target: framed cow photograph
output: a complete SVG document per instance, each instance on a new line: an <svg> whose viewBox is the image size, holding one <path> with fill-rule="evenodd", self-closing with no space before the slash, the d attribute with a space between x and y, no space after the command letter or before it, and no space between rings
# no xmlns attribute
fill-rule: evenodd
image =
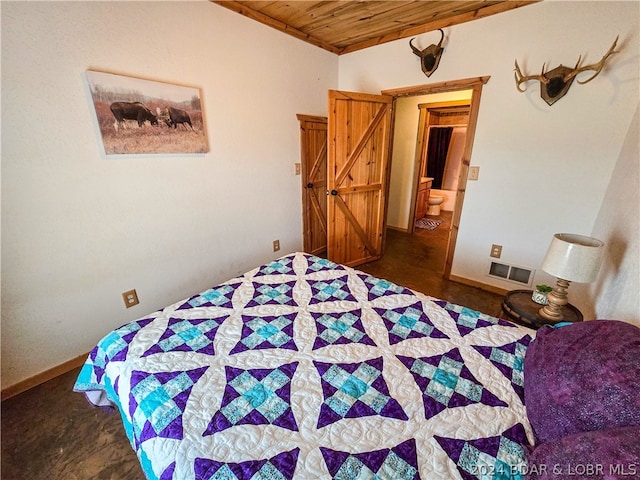
<svg viewBox="0 0 640 480"><path fill-rule="evenodd" d="M106 155L149 154L202 154L208 152L208 144L199 88L186 86L92 70L87 70L86 74L98 126Z"/></svg>

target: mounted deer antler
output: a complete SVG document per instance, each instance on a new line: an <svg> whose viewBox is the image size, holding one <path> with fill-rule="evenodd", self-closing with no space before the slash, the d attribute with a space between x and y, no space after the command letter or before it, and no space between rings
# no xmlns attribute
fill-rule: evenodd
<svg viewBox="0 0 640 480"><path fill-rule="evenodd" d="M443 52L443 48L441 46L444 39L444 33L442 29L438 29L441 33L441 39L437 45L433 44L422 50L420 50L411 43L416 38L412 38L409 43L414 54L420 57L421 61L421 70L429 77L438 67L441 56Z"/></svg>
<svg viewBox="0 0 640 480"><path fill-rule="evenodd" d="M568 91L575 77L579 74L586 71L596 71L593 75L586 80L582 81L576 81L580 84L584 84L594 79L602 70L606 61L610 55L617 53L615 50L619 36L617 36L610 48L600 61L591 65L579 66L582 59L580 55L575 67L571 68L561 65L547 72L543 71L545 67L544 63L540 75L523 75L516 59L514 76L516 83L517 91L524 92L527 88L521 89L521 85L531 80L539 80L541 89L541 95L547 104L551 105L564 96Z"/></svg>

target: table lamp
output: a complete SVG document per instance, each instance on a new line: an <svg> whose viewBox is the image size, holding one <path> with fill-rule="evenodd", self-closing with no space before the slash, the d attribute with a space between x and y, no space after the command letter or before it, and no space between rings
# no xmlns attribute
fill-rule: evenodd
<svg viewBox="0 0 640 480"><path fill-rule="evenodd" d="M548 296L548 304L539 310L539 316L549 321L556 322L563 320L562 308L568 303L567 292L570 282L587 283L593 282L596 278L602 261L604 250L604 243L594 238L575 234L559 233L554 235L542 265L542 270L558 278L556 284Z"/></svg>

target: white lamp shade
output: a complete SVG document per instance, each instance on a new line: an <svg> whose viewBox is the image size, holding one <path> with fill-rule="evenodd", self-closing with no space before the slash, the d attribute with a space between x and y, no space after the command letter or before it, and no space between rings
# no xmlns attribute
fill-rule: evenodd
<svg viewBox="0 0 640 480"><path fill-rule="evenodd" d="M589 283L595 280L601 265L604 251L604 243L594 238L574 234L560 233L554 235L541 268L546 272L556 277L569 281L580 283Z"/></svg>

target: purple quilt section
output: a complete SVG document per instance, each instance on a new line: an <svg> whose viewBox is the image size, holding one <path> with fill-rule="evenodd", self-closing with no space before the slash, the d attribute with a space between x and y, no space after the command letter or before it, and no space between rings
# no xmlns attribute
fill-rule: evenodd
<svg viewBox="0 0 640 480"><path fill-rule="evenodd" d="M513 388L524 404L524 362L526 351L532 340L532 336L526 335L517 341L499 347L485 346L473 346L477 351L486 358L510 381Z"/></svg>
<svg viewBox="0 0 640 480"><path fill-rule="evenodd" d="M335 301L351 301L355 302L356 298L352 295L348 285L348 277L346 274L345 276L332 279L322 280L307 280L311 288L312 296L309 304L314 304Z"/></svg>
<svg viewBox="0 0 640 480"><path fill-rule="evenodd" d="M522 479L521 473L526 467L526 452L525 448L528 444L524 427L518 423L497 436L470 440L466 440L436 436L433 436L439 444L453 462L464 480L472 480L489 478L494 479Z"/></svg>
<svg viewBox="0 0 640 480"><path fill-rule="evenodd" d="M253 281L253 286L254 290L253 297L246 305L248 307L267 305L286 305L297 306L293 298L293 291L296 284L296 280L292 281L275 284L259 283Z"/></svg>
<svg viewBox="0 0 640 480"><path fill-rule="evenodd" d="M186 371L151 373L134 370L131 375L131 386L129 414L132 419L136 449L144 441L156 437L183 439L183 432L182 415L191 392L193 386L209 368L203 367L197 369Z"/></svg>
<svg viewBox="0 0 640 480"><path fill-rule="evenodd" d="M237 463L226 463L204 458L196 458L194 462L194 468L195 478L201 480L275 480L280 479L291 480L295 472L298 457L300 449L295 447L293 450L281 453L268 459L260 460L254 460Z"/></svg>
<svg viewBox="0 0 640 480"><path fill-rule="evenodd" d="M293 350L298 350L293 338L293 326L297 313L286 314L288 315L254 317L242 315L243 324L241 338L231 351L230 354L235 354L250 350L277 348Z"/></svg>
<svg viewBox="0 0 640 480"><path fill-rule="evenodd" d="M158 341L141 356L145 357L154 354L170 352L193 352L210 355L214 355L214 346L213 344L218 327L229 317L225 316L219 318L191 319L170 318L166 329Z"/></svg>
<svg viewBox="0 0 640 480"><path fill-rule="evenodd" d="M248 370L227 366L225 368L227 384L224 392L220 409L213 417L203 435L211 435L237 425L256 425L270 424L297 432L298 427L290 405L291 388L291 382L299 362L293 362L274 369L252 369Z"/></svg>
<svg viewBox="0 0 640 480"><path fill-rule="evenodd" d="M329 260L321 258L316 256L310 255L305 255L307 262L307 268L305 274L307 275L321 271L328 271L345 270L344 267Z"/></svg>
<svg viewBox="0 0 640 480"><path fill-rule="evenodd" d="M426 419L431 418L447 408L454 408L479 403L491 406L506 406L508 405L486 389L471 373L465 365L458 349L454 348L445 354L428 357L415 358L397 355L397 358L409 369L422 393Z"/></svg>
<svg viewBox="0 0 640 480"><path fill-rule="evenodd" d="M435 338L449 338L448 336L436 328L423 310L422 303L418 301L412 305L394 308L395 309L373 308L382 319L389 333L389 343L393 345L408 339L428 337Z"/></svg>
<svg viewBox="0 0 640 480"><path fill-rule="evenodd" d="M387 280L378 278L368 275L357 275L366 285L368 292L368 300L373 300L380 297L400 294L407 295L415 295L412 291Z"/></svg>
<svg viewBox="0 0 640 480"><path fill-rule="evenodd" d="M415 439L410 439L394 447L355 454L347 452L338 451L323 447L319 447L332 478L337 479L382 479L405 480L416 480L420 479L418 468L416 444Z"/></svg>
<svg viewBox="0 0 640 480"><path fill-rule="evenodd" d="M464 336L470 333L475 329L498 325L510 327L516 327L514 324L498 318L487 315L471 309L444 301L439 300L433 302L444 309L456 323L456 325L461 336Z"/></svg>
<svg viewBox="0 0 640 480"><path fill-rule="evenodd" d="M366 345L375 346L374 342L366 333L361 318L361 309L344 312L318 313L311 313L316 323L317 333L313 347L314 350L322 348L326 346L333 345L353 343L360 343Z"/></svg>
<svg viewBox="0 0 640 480"><path fill-rule="evenodd" d="M231 308L233 307L232 298L235 291L242 283L233 283L221 285L189 298L186 302L178 307L177 310L181 310L202 307L218 307Z"/></svg>
<svg viewBox="0 0 640 480"><path fill-rule="evenodd" d="M390 396L388 387L382 375L383 367L383 357L378 357L364 362L337 364L314 361L314 365L320 375L324 399L322 403L317 425L320 428L345 418L356 418L376 415L408 421L408 417L398 402Z"/></svg>
<svg viewBox="0 0 640 480"><path fill-rule="evenodd" d="M283 257L268 264L261 266L255 276L274 275L290 275L295 274L292 266L293 264L293 257Z"/></svg>
<svg viewBox="0 0 640 480"><path fill-rule="evenodd" d="M174 476L173 477L176 466L176 462L174 461L163 471L159 477L159 480L173 480Z"/></svg>
<svg viewBox="0 0 640 480"><path fill-rule="evenodd" d="M121 327L113 331L104 338L97 346L93 348L89 355L92 362L92 367L97 383L101 382L106 365L112 361L124 361L127 355L129 346L131 342L139 330L153 321L153 317L132 322Z"/></svg>

